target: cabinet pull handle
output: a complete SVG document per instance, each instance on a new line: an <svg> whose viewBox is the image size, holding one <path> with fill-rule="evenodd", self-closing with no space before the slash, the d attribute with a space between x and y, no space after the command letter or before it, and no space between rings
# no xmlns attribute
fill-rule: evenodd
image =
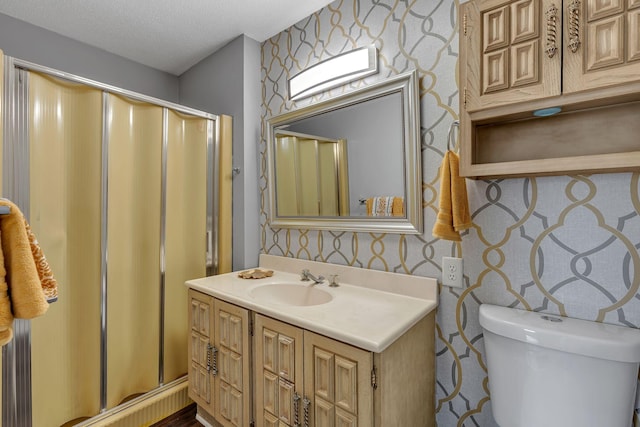
<svg viewBox="0 0 640 427"><path fill-rule="evenodd" d="M580 24L580 6L581 8L580 0L572 0L568 5L568 33L569 31L568 45L572 53L576 53L579 48L581 43L580 40L579 28Z"/></svg>
<svg viewBox="0 0 640 427"><path fill-rule="evenodd" d="M303 400L304 423L304 427L309 427L309 407L311 402L306 396Z"/></svg>
<svg viewBox="0 0 640 427"><path fill-rule="evenodd" d="M212 362L211 371L214 376L217 376L218 372L217 363L217 357L218 349L214 347L211 347L212 358Z"/></svg>
<svg viewBox="0 0 640 427"><path fill-rule="evenodd" d="M295 391L293 398L293 412L294 412L293 416L294 420L293 427L301 427L299 421L299 402L301 398L299 394Z"/></svg>
<svg viewBox="0 0 640 427"><path fill-rule="evenodd" d="M212 350L214 347L209 343L207 343L206 363L206 368L208 372L210 372L212 368Z"/></svg>
<svg viewBox="0 0 640 427"><path fill-rule="evenodd" d="M553 3L546 12L547 24L546 48L545 50L549 58L553 58L556 53L557 49L556 39L557 31L557 17L558 9Z"/></svg>

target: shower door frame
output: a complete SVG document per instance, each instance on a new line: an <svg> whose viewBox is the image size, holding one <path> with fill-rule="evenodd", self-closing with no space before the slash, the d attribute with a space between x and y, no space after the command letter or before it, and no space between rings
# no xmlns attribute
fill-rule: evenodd
<svg viewBox="0 0 640 427"><path fill-rule="evenodd" d="M218 244L219 179L216 173L220 167L221 120L220 116L103 83L4 55L4 100L4 117L0 117L4 122L3 140L2 195L20 206L25 217L29 221L29 119L28 115L29 99L28 74L32 71L102 90L102 171L101 186L102 198L101 221L100 346L100 414L107 410L107 254L108 162L109 137L107 128L108 102L110 94L116 95L162 107L162 132L160 266L160 296L158 388L164 385L165 240L166 234L166 214L168 123L169 110L175 111L207 120L206 221L207 250L206 255L206 275L217 274L219 261ZM31 325L29 320L14 319L14 339L2 348L2 427L32 427Z"/></svg>

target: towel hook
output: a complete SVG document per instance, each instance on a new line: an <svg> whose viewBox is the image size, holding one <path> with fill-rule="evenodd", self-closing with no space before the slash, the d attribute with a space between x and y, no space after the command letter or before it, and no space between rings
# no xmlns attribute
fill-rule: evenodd
<svg viewBox="0 0 640 427"><path fill-rule="evenodd" d="M457 144L459 129L460 122L458 120L454 120L450 126L448 134L447 149L453 151L457 152Z"/></svg>

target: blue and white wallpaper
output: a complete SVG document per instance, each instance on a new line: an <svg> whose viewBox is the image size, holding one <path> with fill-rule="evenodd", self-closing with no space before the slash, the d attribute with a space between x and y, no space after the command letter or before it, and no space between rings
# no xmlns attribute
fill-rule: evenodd
<svg viewBox="0 0 640 427"><path fill-rule="evenodd" d="M437 239L430 235L438 209L439 169L447 144L448 127L458 118L458 2L449 0L339 0L262 43L262 125L260 186L261 190L261 244L263 253L393 272L440 278L442 256L464 257L465 289L441 288L436 331L437 370L436 391L437 422L440 427L465 426L497 427L491 412L482 334L478 321L479 304L490 303L633 327L640 327L640 195L639 174L631 173L467 181L473 226L464 233L461 244ZM266 121L273 116L344 91L345 87L295 103L287 99L287 78L310 66L339 53L375 43L379 51L379 74L351 84L347 90L416 68L420 77L424 234L403 236L388 234L272 229L268 223L268 188L266 168Z"/></svg>

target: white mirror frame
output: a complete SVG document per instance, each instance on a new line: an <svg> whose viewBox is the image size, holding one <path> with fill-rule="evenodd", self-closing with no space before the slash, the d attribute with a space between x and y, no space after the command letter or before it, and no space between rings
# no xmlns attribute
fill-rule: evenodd
<svg viewBox="0 0 640 427"><path fill-rule="evenodd" d="M421 153L418 78L417 70L401 74L352 92L276 116L268 120L267 135L269 206L269 223L272 228L288 228L404 234L422 234L423 230ZM379 217L367 216L329 217L311 216L285 217L276 215L274 134L276 129L296 121L363 102L367 100L387 95L400 92L402 108L404 163L405 217Z"/></svg>

